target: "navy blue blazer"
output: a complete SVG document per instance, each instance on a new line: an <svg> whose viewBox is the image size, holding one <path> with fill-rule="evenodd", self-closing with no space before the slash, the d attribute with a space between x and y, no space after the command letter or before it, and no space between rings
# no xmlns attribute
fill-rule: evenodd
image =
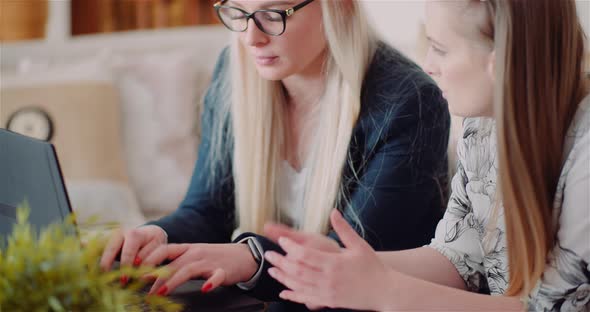
<svg viewBox="0 0 590 312"><path fill-rule="evenodd" d="M384 43L380 43L365 77L362 90L361 111L353 132L349 147L349 160L355 169L358 180L347 165L343 173L342 186L351 203L348 209L355 209L365 230L367 242L376 250L400 250L418 247L428 243L434 234L435 226L443 214L447 195L447 148L450 120L447 104L437 86L418 66ZM235 218L234 187L231 169L212 183L208 183L209 175L209 153L211 132L218 100L228 74L228 48L221 55L216 65L212 82L205 96L202 120L202 137L192 179L185 198L178 209L170 215L150 223L160 226L167 232L169 243L229 243L236 225ZM248 293L265 301L280 301L278 293L285 288L265 273L270 264L266 263L257 285ZM264 249L283 252L277 244L258 234L246 233L239 238L250 235L256 236ZM328 235L337 240L337 236L332 230Z"/></svg>

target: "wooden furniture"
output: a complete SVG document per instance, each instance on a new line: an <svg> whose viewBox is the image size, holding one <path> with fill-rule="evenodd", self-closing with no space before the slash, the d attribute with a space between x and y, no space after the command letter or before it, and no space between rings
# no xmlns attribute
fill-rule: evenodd
<svg viewBox="0 0 590 312"><path fill-rule="evenodd" d="M209 24L214 24L218 23L213 7L214 0L71 0L72 35L99 33L106 33L129 30L152 29Z"/></svg>
<svg viewBox="0 0 590 312"><path fill-rule="evenodd" d="M47 19L47 0L0 0L0 41L4 42L9 41L27 40L34 39L43 38L45 34L45 27Z"/></svg>

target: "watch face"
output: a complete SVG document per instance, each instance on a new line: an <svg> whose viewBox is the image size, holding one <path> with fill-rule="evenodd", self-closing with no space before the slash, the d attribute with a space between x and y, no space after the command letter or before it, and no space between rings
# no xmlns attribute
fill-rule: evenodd
<svg viewBox="0 0 590 312"><path fill-rule="evenodd" d="M28 107L19 110L12 114L8 120L7 129L14 132L41 140L47 141L51 140L53 133L53 124L49 115L41 109L33 107Z"/></svg>

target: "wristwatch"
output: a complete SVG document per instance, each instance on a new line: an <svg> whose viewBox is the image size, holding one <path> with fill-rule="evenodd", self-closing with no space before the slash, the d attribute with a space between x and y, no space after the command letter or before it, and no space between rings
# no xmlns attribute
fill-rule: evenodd
<svg viewBox="0 0 590 312"><path fill-rule="evenodd" d="M262 261L262 256L255 243L253 237L247 237L244 242L241 243L246 243L250 249L251 253L258 265L260 265Z"/></svg>
<svg viewBox="0 0 590 312"><path fill-rule="evenodd" d="M238 287L243 290L250 290L254 288L260 277L262 273L263 265L264 267L263 249L255 237L249 236L251 237L245 237L236 243L243 243L248 245L250 251L258 266L256 273L248 281L244 282L237 283Z"/></svg>

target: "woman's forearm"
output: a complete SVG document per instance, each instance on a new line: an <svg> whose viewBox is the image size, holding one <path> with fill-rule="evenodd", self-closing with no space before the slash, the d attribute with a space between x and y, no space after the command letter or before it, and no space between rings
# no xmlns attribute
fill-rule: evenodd
<svg viewBox="0 0 590 312"><path fill-rule="evenodd" d="M383 291L379 297L382 302L378 303L377 306L379 311L524 311L524 305L517 297L483 295L434 283L420 279L392 270L389 279L388 287L382 287Z"/></svg>
<svg viewBox="0 0 590 312"><path fill-rule="evenodd" d="M388 252L378 252L378 256L385 265L396 271L419 279L446 286L462 290L466 290L466 285L453 264L444 256L437 251L429 247L418 248L400 251Z"/></svg>

